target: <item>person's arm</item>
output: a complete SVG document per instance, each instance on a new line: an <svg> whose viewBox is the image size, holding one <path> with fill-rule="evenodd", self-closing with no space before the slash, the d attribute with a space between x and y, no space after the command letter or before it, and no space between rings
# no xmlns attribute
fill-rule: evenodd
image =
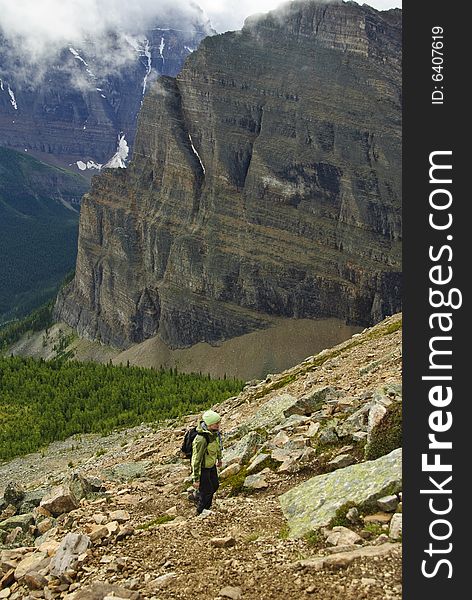
<svg viewBox="0 0 472 600"><path fill-rule="evenodd" d="M221 433L218 433L218 446L217 461L217 465L219 469L222 465L222 438Z"/></svg>
<svg viewBox="0 0 472 600"><path fill-rule="evenodd" d="M200 479L202 463L206 449L207 444L205 439L202 435L197 435L194 439L192 447L192 458L191 462L193 483L199 483Z"/></svg>

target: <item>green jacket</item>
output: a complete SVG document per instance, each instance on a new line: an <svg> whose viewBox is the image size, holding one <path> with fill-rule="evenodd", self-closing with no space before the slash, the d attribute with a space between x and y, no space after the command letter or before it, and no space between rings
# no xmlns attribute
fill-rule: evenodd
<svg viewBox="0 0 472 600"><path fill-rule="evenodd" d="M221 434L218 432L213 432L207 429L205 424L202 421L197 427L197 433L205 432L207 436L197 435L194 439L192 446L192 457L191 462L193 482L199 482L202 468L212 468L222 457ZM208 446L206 439L209 439Z"/></svg>

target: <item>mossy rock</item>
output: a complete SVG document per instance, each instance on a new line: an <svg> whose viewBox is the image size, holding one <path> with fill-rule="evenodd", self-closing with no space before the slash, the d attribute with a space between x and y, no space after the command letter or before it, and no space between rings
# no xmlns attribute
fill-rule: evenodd
<svg viewBox="0 0 472 600"><path fill-rule="evenodd" d="M244 466L238 473L225 479L220 482L220 488L223 490L229 490L229 495L234 496L239 494L244 491L244 482L246 478L247 474L247 470Z"/></svg>
<svg viewBox="0 0 472 600"><path fill-rule="evenodd" d="M377 426L372 429L369 440L365 448L365 460L374 460L389 453L398 448L402 447L402 402L396 402L387 409L387 412Z"/></svg>
<svg viewBox="0 0 472 600"><path fill-rule="evenodd" d="M374 461L368 461L340 469L333 472L316 476L293 488L279 497L282 510L290 528L290 537L298 538L310 531L319 528L329 526L335 518L341 518L340 510L344 511L344 516L350 506L354 505L360 507L371 505L379 498L390 493L396 493L402 489L402 449L398 449Z"/></svg>

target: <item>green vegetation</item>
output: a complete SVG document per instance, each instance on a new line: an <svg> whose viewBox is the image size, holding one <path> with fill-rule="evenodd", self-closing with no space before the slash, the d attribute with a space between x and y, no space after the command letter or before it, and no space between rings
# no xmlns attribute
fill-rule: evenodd
<svg viewBox="0 0 472 600"><path fill-rule="evenodd" d="M305 534L304 538L308 545L316 547L317 546L323 541L323 537L321 534L320 530L313 530Z"/></svg>
<svg viewBox="0 0 472 600"><path fill-rule="evenodd" d="M139 530L146 530L156 526L164 524L172 521L176 518L173 516L167 515L163 515L159 517L157 517L157 518L137 526L138 531Z"/></svg>
<svg viewBox="0 0 472 600"><path fill-rule="evenodd" d="M246 543L250 543L256 541L261 537L261 533L259 532L253 532L246 537L245 540Z"/></svg>
<svg viewBox="0 0 472 600"><path fill-rule="evenodd" d="M278 536L279 538L284 540L287 539L288 539L290 533L290 529L288 524L284 524L280 530Z"/></svg>
<svg viewBox="0 0 472 600"><path fill-rule="evenodd" d="M225 489L229 489L230 491L229 496L235 496L244 491L244 482L246 478L247 474L247 467L242 467L240 471L237 473L220 481L220 488Z"/></svg>
<svg viewBox="0 0 472 600"><path fill-rule="evenodd" d="M364 529L370 533L375 536L378 536L385 532L382 527L383 526L378 523L370 522L368 522L364 524Z"/></svg>
<svg viewBox="0 0 472 600"><path fill-rule="evenodd" d="M352 527L352 523L348 520L346 516L349 510L354 507L359 508L355 503L351 502L347 502L337 509L335 516L331 520L328 526L330 528L334 528L332 527L339 526Z"/></svg>
<svg viewBox="0 0 472 600"><path fill-rule="evenodd" d="M144 368L60 361L47 361L18 357L0 357L0 461L35 451L55 440L62 440L76 433L108 433L116 428L130 427L145 422L154 422L197 412L240 392L245 383L235 380L211 380L209 376L192 374L179 374L176 369L158 371Z"/></svg>
<svg viewBox="0 0 472 600"><path fill-rule="evenodd" d="M54 297L63 278L74 266L76 260L80 197L89 189L89 183L81 176L45 164L25 154L0 147L0 323L9 322L22 317Z"/></svg>
<svg viewBox="0 0 472 600"><path fill-rule="evenodd" d="M396 402L388 408L387 413L376 427L372 430L369 442L365 448L365 460L374 460L389 453L398 448L402 447L402 402Z"/></svg>
<svg viewBox="0 0 472 600"><path fill-rule="evenodd" d="M29 315L21 320L10 323L0 327L0 353L19 340L26 332L35 332L40 331L49 327L53 324L52 314L54 303L53 299L46 304L35 310Z"/></svg>

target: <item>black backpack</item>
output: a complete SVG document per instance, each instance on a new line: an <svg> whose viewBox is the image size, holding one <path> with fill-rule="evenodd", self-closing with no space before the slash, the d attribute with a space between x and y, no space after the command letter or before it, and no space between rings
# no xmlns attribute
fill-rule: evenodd
<svg viewBox="0 0 472 600"><path fill-rule="evenodd" d="M205 432L199 433L198 434L197 429L198 428L194 427L186 431L184 438L181 448L181 450L184 454L186 458L191 460L192 455L193 441L197 435L201 435L205 438L208 446L209 440L209 434Z"/></svg>

